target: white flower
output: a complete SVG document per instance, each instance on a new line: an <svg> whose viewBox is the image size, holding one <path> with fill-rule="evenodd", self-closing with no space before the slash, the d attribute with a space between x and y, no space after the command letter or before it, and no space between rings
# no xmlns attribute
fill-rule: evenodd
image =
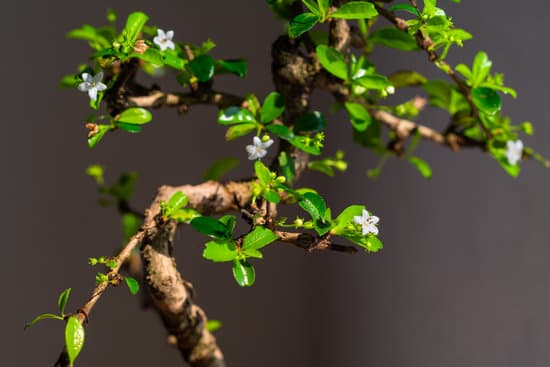
<svg viewBox="0 0 550 367"><path fill-rule="evenodd" d="M518 161L520 161L522 157L523 151L523 142L519 139L515 141L508 141L507 144L506 156L508 161L510 165L516 165Z"/></svg>
<svg viewBox="0 0 550 367"><path fill-rule="evenodd" d="M160 47L161 51L165 51L168 47L169 48L173 50L175 49L175 45L172 39L174 35L174 31L167 31L166 33L161 29L157 29L157 36L154 37L153 41L156 45Z"/></svg>
<svg viewBox="0 0 550 367"><path fill-rule="evenodd" d="M85 92L88 92L89 98L93 101L97 100L97 95L98 91L103 91L108 87L101 82L103 78L103 72L99 72L93 77L87 73L82 73L81 78L82 76L83 82L78 85L78 90Z"/></svg>
<svg viewBox="0 0 550 367"><path fill-rule="evenodd" d="M389 94L394 94L395 92L395 87L393 86L390 86L386 87L386 92Z"/></svg>
<svg viewBox="0 0 550 367"><path fill-rule="evenodd" d="M354 222L361 225L362 229L362 235L366 235L369 233L373 233L374 235L378 235L379 231L375 225L379 222L379 217L369 215L368 211L363 208L362 216L354 216Z"/></svg>
<svg viewBox="0 0 550 367"><path fill-rule="evenodd" d="M254 160L263 158L267 154L267 150L273 143L272 139L266 140L268 141L262 142L258 136L254 136L252 145L247 145L246 150L248 153L248 160Z"/></svg>

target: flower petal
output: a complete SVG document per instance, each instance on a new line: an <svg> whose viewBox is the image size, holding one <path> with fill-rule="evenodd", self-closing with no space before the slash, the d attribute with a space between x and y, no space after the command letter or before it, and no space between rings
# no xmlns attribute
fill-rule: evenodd
<svg viewBox="0 0 550 367"><path fill-rule="evenodd" d="M262 143L263 148L268 148L275 142L271 139L270 139L267 141Z"/></svg>
<svg viewBox="0 0 550 367"><path fill-rule="evenodd" d="M91 87L90 86L89 82L83 82L79 84L77 88L78 88L78 90L83 92L85 91L89 91L87 90Z"/></svg>
<svg viewBox="0 0 550 367"><path fill-rule="evenodd" d="M98 83L102 81L103 77L103 75L104 75L102 71L98 72L93 78L93 82L94 81Z"/></svg>
<svg viewBox="0 0 550 367"><path fill-rule="evenodd" d="M166 40L164 44L165 44L165 49L168 48L172 49L173 50L175 49L175 45L173 41L169 40Z"/></svg>
<svg viewBox="0 0 550 367"><path fill-rule="evenodd" d="M377 224L379 221L380 220L379 217L375 216L371 216L370 218L370 222L373 224Z"/></svg>
<svg viewBox="0 0 550 367"><path fill-rule="evenodd" d="M253 144L256 146L260 146L262 145L262 141L261 140L258 136L254 136L253 139Z"/></svg>
<svg viewBox="0 0 550 367"><path fill-rule="evenodd" d="M166 38L166 34L165 33L162 29L158 28L157 31L158 38ZM156 36L155 38L157 38Z"/></svg>
<svg viewBox="0 0 550 367"><path fill-rule="evenodd" d="M353 221L357 224L358 224L362 225L363 221L363 217L361 216L354 216Z"/></svg>
<svg viewBox="0 0 550 367"><path fill-rule="evenodd" d="M83 73L81 74L81 78L82 78L84 82L88 82L90 78L90 75L87 73Z"/></svg>
<svg viewBox="0 0 550 367"><path fill-rule="evenodd" d="M174 35L174 31L172 30L168 31L167 31L165 35L168 40L172 40L172 39Z"/></svg>
<svg viewBox="0 0 550 367"><path fill-rule="evenodd" d="M370 225L369 224L368 229L369 232L375 234L373 235L377 235L379 234L379 230L376 226L372 225Z"/></svg>
<svg viewBox="0 0 550 367"><path fill-rule="evenodd" d="M107 89L107 86L106 85L102 83L98 83L96 86L96 88L98 91L102 91Z"/></svg>
<svg viewBox="0 0 550 367"><path fill-rule="evenodd" d="M89 98L94 101L97 99L97 88L93 87L88 90Z"/></svg>

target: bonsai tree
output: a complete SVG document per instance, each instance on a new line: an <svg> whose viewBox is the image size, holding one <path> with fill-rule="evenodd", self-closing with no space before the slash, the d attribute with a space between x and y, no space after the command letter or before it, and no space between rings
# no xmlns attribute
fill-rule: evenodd
<svg viewBox="0 0 550 367"><path fill-rule="evenodd" d="M472 34L455 26L444 9L446 1L425 0L422 4L386 1L269 0L265 3L282 22L286 31L272 43L272 73L275 90L263 97L255 94L239 95L215 88L215 79L225 74L246 78L247 61L231 54L219 59L212 57L213 41L209 40L196 46L180 38L177 30L154 25L146 14L138 11L127 15L122 29L116 29L117 14L109 10L105 26L85 25L68 33L68 37L89 42L92 57L61 82L89 99L91 111L85 123L88 145L92 149L112 134L145 133L156 109L172 107L183 114L197 105L212 105L212 123L218 124L228 141L241 140L243 158L249 165L250 176L231 180L222 179L239 161L228 157L213 163L206 171L203 183L160 187L150 207L135 209L130 202L136 175L124 172L115 184L106 183L102 165L90 165L86 171L98 185L101 204L115 207L121 214L125 243L116 253L88 259L89 265L99 268L95 286L87 302L69 313L66 309L71 290L67 289L58 296L58 314L43 314L28 323L28 327L48 317L66 322L64 348L55 365L71 366L83 348L89 314L110 288L124 283L133 294L140 292L142 301L153 306L185 361L192 366L225 366L224 356L213 333L221 324L208 318L194 298L195 291L179 270L173 257L177 226L188 226L204 235L203 258L227 267L227 272L242 288L254 285L265 247L285 242L307 252L322 251L378 253L383 247L376 209L363 202L351 203L342 211L334 212L322 193L300 185L300 176L309 169L331 176L345 173L347 165L343 151L325 152L323 147L331 111L345 110L353 130L350 140L381 158L378 166L369 170L371 179L379 175L385 162L391 158L407 160L427 180L433 174L427 162L414 154L417 146L422 140L456 152L472 147L501 166L511 177L519 175L521 160L531 158L548 165L543 157L524 145L519 135L534 132L529 122L515 123L501 113L503 95L517 96L515 91L504 84L503 75L495 72L489 56L481 50L469 64L452 65L445 60L450 49L470 39ZM384 46L403 51L403 68L385 76L371 61L372 54ZM450 120L445 128L437 131L418 120L419 113L428 107L447 111ZM425 53L427 62L440 71L440 79L430 79L407 66L407 54ZM333 106L312 106L311 95L317 89L333 95ZM392 103L402 88L416 88L418 95L404 102ZM180 87L169 91L161 84L172 77ZM159 80L148 85L137 80L142 73Z"/></svg>

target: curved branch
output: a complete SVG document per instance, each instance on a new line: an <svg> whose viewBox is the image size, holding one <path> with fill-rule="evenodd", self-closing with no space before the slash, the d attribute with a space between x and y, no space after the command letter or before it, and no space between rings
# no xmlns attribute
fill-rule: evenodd
<svg viewBox="0 0 550 367"><path fill-rule="evenodd" d="M221 109L233 106L241 105L244 101L243 97L213 90L206 90L201 92L179 93L165 93L159 90L153 90L149 95L132 96L128 97L128 105L149 108L172 107L177 107L182 112L187 112L190 106L200 104L214 105Z"/></svg>

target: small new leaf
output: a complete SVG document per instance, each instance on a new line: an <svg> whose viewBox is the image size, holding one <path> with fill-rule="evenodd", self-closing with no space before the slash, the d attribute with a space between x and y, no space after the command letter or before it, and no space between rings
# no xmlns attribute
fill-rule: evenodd
<svg viewBox="0 0 550 367"><path fill-rule="evenodd" d="M67 288L63 292L62 291L58 297L57 304L58 310L59 310L62 317L65 315L65 309L71 292L71 288Z"/></svg>
<svg viewBox="0 0 550 367"><path fill-rule="evenodd" d="M211 164L211 165L207 170L203 176L204 181L213 180L218 180L234 168L239 164L239 159L228 157L230 158L223 158L218 160Z"/></svg>
<svg viewBox="0 0 550 367"><path fill-rule="evenodd" d="M217 320L208 320L206 323L206 328L209 332L213 332L221 328L222 326L222 325L221 321Z"/></svg>
<svg viewBox="0 0 550 367"><path fill-rule="evenodd" d="M76 317L72 316L68 319L65 331L65 340L66 348L69 359L70 365L72 366L75 360L81 351L84 344L84 340L85 336L84 327Z"/></svg>
<svg viewBox="0 0 550 367"><path fill-rule="evenodd" d="M432 171L428 163L418 157L412 156L408 158L408 160L420 173L424 178L429 179L432 177Z"/></svg>
<svg viewBox="0 0 550 367"><path fill-rule="evenodd" d="M38 322L45 319L52 319L63 320L63 317L53 314L41 314L31 321L26 323L24 327L25 330L31 327Z"/></svg>
<svg viewBox="0 0 550 367"><path fill-rule="evenodd" d="M135 279L131 277L125 276L127 277L124 277L125 282L129 290L132 295L136 295L139 291L139 282Z"/></svg>
<svg viewBox="0 0 550 367"><path fill-rule="evenodd" d="M233 266L232 269L234 277L238 285L242 287L248 286L252 286L255 281L255 270L253 266L245 260L239 260L235 259L233 262Z"/></svg>

